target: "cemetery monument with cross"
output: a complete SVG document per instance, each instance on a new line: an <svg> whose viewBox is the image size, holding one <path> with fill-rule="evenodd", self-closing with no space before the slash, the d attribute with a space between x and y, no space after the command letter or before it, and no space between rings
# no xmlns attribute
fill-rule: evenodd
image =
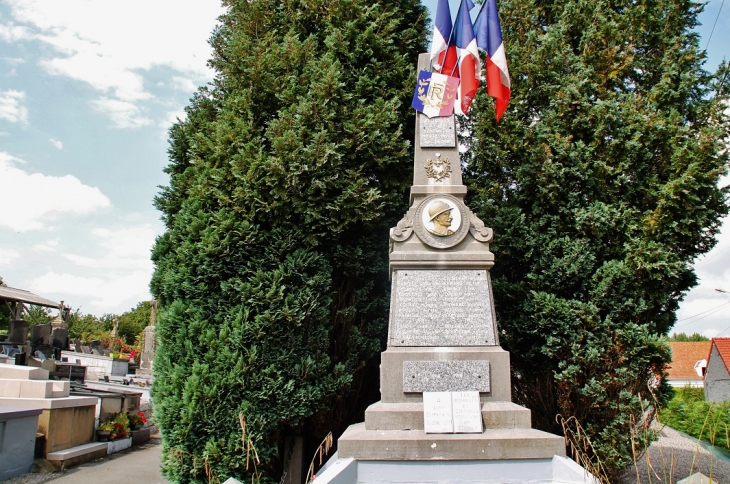
<svg viewBox="0 0 730 484"><path fill-rule="evenodd" d="M456 479L478 482L591 482L593 477L565 455L565 438L531 428L531 411L511 402L509 353L500 347L490 277L495 258L488 246L494 233L463 203L467 190L462 181L454 111L467 113L478 84L479 64L475 35L461 32L468 22L468 0L463 0L452 31L446 0L439 1L433 53L419 56L419 76L413 104L417 111L413 183L410 193L410 209L390 232L390 274L392 286L387 350L382 353L380 376L381 400L365 410L365 422L350 426L338 440L338 452L318 474L317 483L446 481ZM500 85L488 93L497 92L497 119L503 114L509 99L509 82L500 35L481 32L488 38L499 40L498 48L487 49L487 82ZM499 28L494 0L485 1L474 28ZM460 79L442 73L452 68L460 73ZM467 61L473 65L462 70Z"/></svg>

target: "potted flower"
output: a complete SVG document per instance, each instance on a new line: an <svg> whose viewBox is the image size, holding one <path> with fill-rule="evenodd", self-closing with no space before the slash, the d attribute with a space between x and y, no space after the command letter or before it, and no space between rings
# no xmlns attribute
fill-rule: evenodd
<svg viewBox="0 0 730 484"><path fill-rule="evenodd" d="M97 437L98 441L102 442L106 442L112 440L111 435L114 430L115 430L114 423L108 420L100 424L97 430Z"/></svg>
<svg viewBox="0 0 730 484"><path fill-rule="evenodd" d="M139 430L147 420L144 413L140 411L135 414L128 414L129 424L131 430Z"/></svg>

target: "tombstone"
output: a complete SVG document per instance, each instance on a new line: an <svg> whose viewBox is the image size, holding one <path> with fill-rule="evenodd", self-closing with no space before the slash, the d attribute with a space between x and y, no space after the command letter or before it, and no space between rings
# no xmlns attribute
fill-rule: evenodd
<svg viewBox="0 0 730 484"><path fill-rule="evenodd" d="M104 348L103 343L99 340L92 340L90 343L90 347L92 354L100 355L104 355Z"/></svg>
<svg viewBox="0 0 730 484"><path fill-rule="evenodd" d="M511 402L510 354L500 347L490 274L495 258L489 247L493 233L463 202L468 189L463 184L454 116L429 118L419 112L416 117L416 131L413 184L410 191L410 209L390 232L389 268L392 286L387 348L381 355L380 378L381 401L370 406L365 413L365 422L350 426L338 440L338 466L330 466L330 474L367 465L368 475L389 475L397 469L389 463L399 460L399 472L413 481L446 479L469 480L471 473L494 474L494 482L552 481L559 478L557 468L572 470L577 482L584 482L584 471L567 458L564 437L532 429L530 411ZM453 422L454 401L463 433L454 433ZM429 54L419 56L419 69L428 70ZM474 404L480 407L481 422L474 422ZM426 401L434 395L442 395L440 402ZM446 473L438 478L433 472Z"/></svg>
<svg viewBox="0 0 730 484"><path fill-rule="evenodd" d="M46 345L50 346L52 344L51 325L49 324L42 324L33 326L31 332L31 341L33 345Z"/></svg>
<svg viewBox="0 0 730 484"><path fill-rule="evenodd" d="M68 349L68 329L61 327L57 327L53 329L52 336L53 342L52 344L54 348L63 349Z"/></svg>
<svg viewBox="0 0 730 484"><path fill-rule="evenodd" d="M85 354L93 354L93 350L89 347L91 346L81 345L81 352Z"/></svg>
<svg viewBox="0 0 730 484"><path fill-rule="evenodd" d="M12 343L20 345L25 344L27 340L28 336L29 322L22 320L11 320L9 323L8 340L7 338L8 343Z"/></svg>
<svg viewBox="0 0 730 484"><path fill-rule="evenodd" d="M82 344L81 340L77 338L75 338L74 341L74 348L75 352L79 353L83 353Z"/></svg>
<svg viewBox="0 0 730 484"><path fill-rule="evenodd" d="M156 344L155 337L155 326L148 326L144 329L143 336L143 345L141 354L139 367L143 370L152 370Z"/></svg>

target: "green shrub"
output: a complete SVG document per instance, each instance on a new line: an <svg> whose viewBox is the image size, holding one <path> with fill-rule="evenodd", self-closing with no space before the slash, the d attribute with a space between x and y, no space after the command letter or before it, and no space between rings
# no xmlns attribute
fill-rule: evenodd
<svg viewBox="0 0 730 484"><path fill-rule="evenodd" d="M338 436L349 423L361 419L365 406L378 398L378 354L384 349L388 312L388 231L407 210L407 191L411 181L413 117L410 107L418 53L425 48L427 14L417 0L288 0L224 1L229 8L211 40L216 78L210 87L200 89L187 109L187 118L170 128L170 183L155 200L167 227L152 251L156 268L150 288L160 304L154 386L155 422L162 428L165 475L173 482L207 482L210 475L250 480L239 415L245 416L246 436L257 449L263 481L279 480L285 463L284 438L304 435L306 461L329 431Z"/></svg>
<svg viewBox="0 0 730 484"><path fill-rule="evenodd" d="M721 448L728 448L728 433L730 426L730 402L707 402L704 398L704 389L691 387L675 389L674 396L660 413L659 420L663 424Z"/></svg>

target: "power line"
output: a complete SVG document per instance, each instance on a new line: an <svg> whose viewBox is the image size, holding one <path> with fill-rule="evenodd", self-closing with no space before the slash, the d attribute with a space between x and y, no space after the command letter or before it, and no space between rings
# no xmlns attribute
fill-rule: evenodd
<svg viewBox="0 0 730 484"><path fill-rule="evenodd" d="M718 13L712 28L706 44L705 50L706 52L713 34L717 23L719 19L720 13L724 4L724 0L722 0Z"/></svg>
<svg viewBox="0 0 730 484"><path fill-rule="evenodd" d="M722 304L713 308L711 308L702 312L696 314L679 320L677 322L685 321L686 320L695 318L711 311L715 312L714 311L726 305L730 304L730 301L727 301Z"/></svg>

